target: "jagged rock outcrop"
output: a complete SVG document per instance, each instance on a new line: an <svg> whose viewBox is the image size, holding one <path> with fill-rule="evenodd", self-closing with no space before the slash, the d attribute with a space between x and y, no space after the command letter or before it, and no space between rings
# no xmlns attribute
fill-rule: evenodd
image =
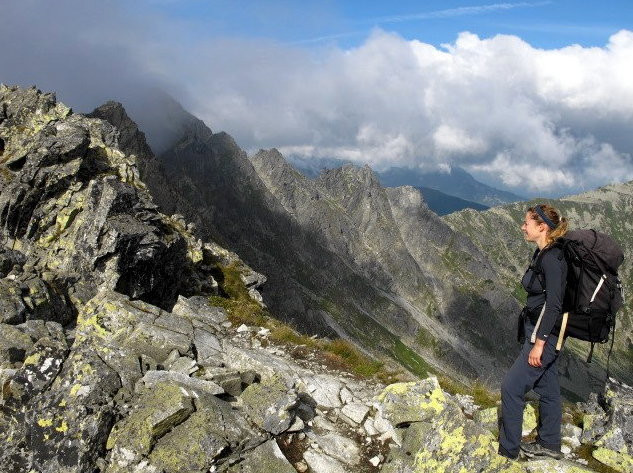
<svg viewBox="0 0 633 473"><path fill-rule="evenodd" d="M187 330L186 316L175 317L164 311L172 309L180 296L217 294L217 284L212 275L214 265L231 257L222 249L196 241L179 218L158 213L143 182L139 180L135 160L118 149L118 131L106 122L74 114L51 94L0 86L1 121L0 227L3 306L0 367L2 384L0 430L7 441L0 455L1 471L84 471L94 469L97 460L105 454L105 442L118 415L120 406L132 399L136 384L147 365L156 367L175 350L186 356L199 346L207 364L218 358L212 354L214 328L209 328L204 311L198 308Z"/></svg>
<svg viewBox="0 0 633 473"><path fill-rule="evenodd" d="M187 291L181 283L191 283L195 272L194 265L202 260L202 250L194 248L176 229L178 223L158 214L132 160L116 148L116 133L113 127L100 120L91 120L71 113L70 109L56 102L51 94L40 94L32 89L18 92L4 87L1 97L5 117L0 125L4 144L0 205L0 223L2 227L2 239L4 246L29 255L22 267L15 265L14 285L27 286L40 284L48 289L49 301L58 311L63 310L60 292L84 302L94 294L98 287L107 287L166 308L173 305L179 292ZM186 256L193 251L200 253L195 262ZM32 311L37 311L39 301L31 301ZM40 278L43 282L33 282L33 277Z"/></svg>

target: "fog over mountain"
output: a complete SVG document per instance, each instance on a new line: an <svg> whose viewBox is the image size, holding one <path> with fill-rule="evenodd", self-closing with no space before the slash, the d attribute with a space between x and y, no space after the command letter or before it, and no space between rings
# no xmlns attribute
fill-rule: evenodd
<svg viewBox="0 0 633 473"><path fill-rule="evenodd" d="M0 81L57 91L60 99L84 112L108 99L122 100L131 111L144 110L142 93L150 87L161 87L216 129L225 130L247 149L277 147L284 155L327 156L370 165L378 171L394 165L433 171L460 166L486 184L524 195L562 195L633 178L633 140L629 131L633 120L633 33L625 29L613 34L603 47L568 46L558 49L538 49L516 36L502 35L485 38L464 31L450 43L439 47L377 29L356 48L287 44L230 33L212 24L204 35L193 29L194 21L168 18L150 2L141 9L116 0L94 3L65 0L49 11L39 1L5 2L0 40L13 46L0 50ZM148 110L139 122L154 116Z"/></svg>

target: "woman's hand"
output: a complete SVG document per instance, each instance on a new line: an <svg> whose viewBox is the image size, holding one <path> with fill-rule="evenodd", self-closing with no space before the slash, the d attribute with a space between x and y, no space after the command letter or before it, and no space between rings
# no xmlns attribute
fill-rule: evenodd
<svg viewBox="0 0 633 473"><path fill-rule="evenodd" d="M537 339L528 356L528 365L535 367L542 367L541 358L545 344L544 340Z"/></svg>

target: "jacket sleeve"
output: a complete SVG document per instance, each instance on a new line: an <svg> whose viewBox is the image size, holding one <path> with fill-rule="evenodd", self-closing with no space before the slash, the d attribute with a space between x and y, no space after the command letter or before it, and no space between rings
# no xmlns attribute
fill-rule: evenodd
<svg viewBox="0 0 633 473"><path fill-rule="evenodd" d="M541 262L545 283L546 308L544 314L537 332L536 337L541 340L546 340L551 333L556 322L561 313L567 274L567 264L559 248L554 248L545 254Z"/></svg>

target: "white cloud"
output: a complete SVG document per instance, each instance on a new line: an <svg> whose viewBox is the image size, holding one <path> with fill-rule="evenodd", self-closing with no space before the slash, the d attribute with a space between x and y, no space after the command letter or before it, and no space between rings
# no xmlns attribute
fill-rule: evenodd
<svg viewBox="0 0 633 473"><path fill-rule="evenodd" d="M186 35L188 25L155 16L134 20L116 0L106 0L95 21L96 8L75 0L63 0L50 18L33 0L9 5L7 15L14 18L0 30L0 42L16 46L0 49L0 81L32 84L59 91L59 97L84 110L110 97L124 99L137 96L149 83L162 85L189 109L216 130L227 130L243 148L278 147L286 154L347 159L381 168L391 165L417 166L431 170L458 165L520 192L568 193L614 181L633 179L633 36L633 32L624 30L613 35L604 47L585 48L577 45L551 50L536 49L516 36L501 35L485 39L466 32L441 48L376 29L361 46L347 50L331 47L317 50L253 39L218 39L202 41ZM80 17L68 14L79 6ZM35 26L22 35L26 24Z"/></svg>
<svg viewBox="0 0 633 473"><path fill-rule="evenodd" d="M633 76L633 33L624 30L614 35L603 49L572 46L556 50L537 50L516 36L497 36L486 40L469 33L462 33L453 44L440 49L378 30L362 46L348 51L330 50L316 61L301 55L290 61L280 46L276 58L257 71L258 87L267 86L266 92L243 86L235 73L220 92L206 97L203 114L212 122L235 131L243 142L257 142L257 146L280 146L283 152L301 156L335 157L368 163L380 168L393 164L435 169L457 164L520 191L562 193L619 180L633 179L632 140L629 130L633 121L633 86L626 79ZM229 92L249 99L250 111L243 109L234 114L218 105ZM607 132L603 123L611 124Z"/></svg>
<svg viewBox="0 0 633 473"><path fill-rule="evenodd" d="M471 137L468 133L461 129L452 127L445 125L441 125L434 131L433 138L434 144L440 154L443 152L447 155L465 153L475 153L480 154L488 150L486 144L483 139Z"/></svg>

